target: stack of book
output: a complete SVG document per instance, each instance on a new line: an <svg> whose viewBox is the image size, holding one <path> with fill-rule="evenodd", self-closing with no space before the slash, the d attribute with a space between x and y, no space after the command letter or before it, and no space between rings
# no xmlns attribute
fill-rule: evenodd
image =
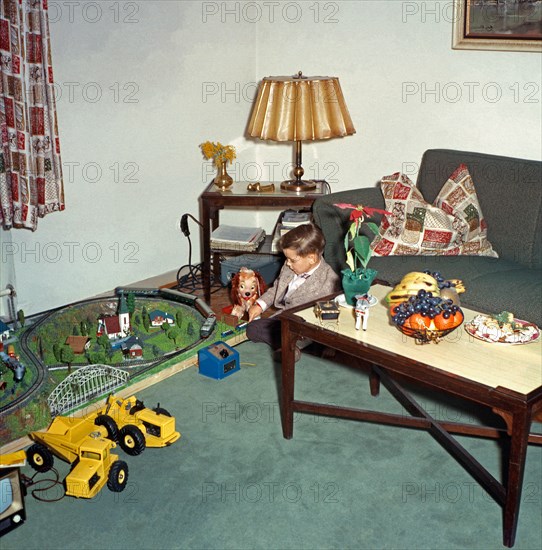
<svg viewBox="0 0 542 550"><path fill-rule="evenodd" d="M265 231L261 228L233 226L227 225L221 225L212 232L210 245L212 249L225 250L231 250L249 252L253 252L257 250L261 243L265 238Z"/></svg>
<svg viewBox="0 0 542 550"><path fill-rule="evenodd" d="M304 211L286 210L281 215L274 230L271 248L272 252L278 252L278 242L282 236L295 227L312 222L312 213L309 211Z"/></svg>

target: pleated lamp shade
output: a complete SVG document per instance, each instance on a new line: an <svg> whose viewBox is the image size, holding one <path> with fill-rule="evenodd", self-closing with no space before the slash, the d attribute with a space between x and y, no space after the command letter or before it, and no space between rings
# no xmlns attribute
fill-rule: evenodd
<svg viewBox="0 0 542 550"><path fill-rule="evenodd" d="M305 77L300 73L295 76L266 77L261 82L250 119L247 132L252 137L280 142L289 141L297 141L295 179L296 184L291 184L290 189L283 181L282 188L296 190L302 185L305 190L311 182L300 183L303 172L301 165L301 142L347 136L356 133L345 102L338 78L334 77Z"/></svg>

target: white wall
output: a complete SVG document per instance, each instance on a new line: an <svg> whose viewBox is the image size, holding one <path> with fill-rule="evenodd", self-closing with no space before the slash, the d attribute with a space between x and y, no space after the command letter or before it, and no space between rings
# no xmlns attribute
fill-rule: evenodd
<svg viewBox="0 0 542 550"><path fill-rule="evenodd" d="M50 3L53 54L67 209L40 220L37 232L11 230L12 246L1 262L13 262L20 305L28 315L180 267L187 261L188 244L177 225L184 211L199 216L198 197L215 172L202 159L198 145L208 139L238 146L238 158L230 172L238 178L281 179L293 155L291 146L252 142L243 137L257 83L263 76L298 73L338 76L357 131L355 136L303 146L303 162L307 175L329 178L334 190L374 185L381 176L402 169L414 172L424 150L437 147L463 149L528 158L541 158L541 55L530 53L451 50L451 2L352 1L268 2L116 1L68 3L61 0ZM254 212L225 211L223 221L253 224ZM257 222L271 229L275 217L266 212L256 215ZM193 225L194 262L199 261L199 238ZM6 232L1 232L3 251Z"/></svg>

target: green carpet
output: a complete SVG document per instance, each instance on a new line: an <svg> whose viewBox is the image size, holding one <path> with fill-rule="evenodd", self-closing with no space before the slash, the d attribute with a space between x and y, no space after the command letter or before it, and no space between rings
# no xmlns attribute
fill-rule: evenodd
<svg viewBox="0 0 542 550"><path fill-rule="evenodd" d="M129 463L130 475L126 491L115 494L105 489L93 500L65 499L48 504L27 497L27 522L1 539L1 550L15 549L106 548L228 548L453 549L502 549L501 509L478 485L426 432L298 414L294 426L294 439L287 441L282 438L278 397L280 366L272 361L270 351L264 345L247 342L238 346L243 370L222 381L205 378L192 367L138 394L149 407L159 403L175 415L182 439L167 449L147 449L140 457L128 457L117 447L118 454ZM297 397L396 412L403 410L383 388L378 399L369 395L367 374L304 354L297 368ZM542 547L542 448L530 445L515 548L538 550ZM458 406L447 401L436 401L419 392L418 399L435 418L466 422L478 421L481 413L471 405ZM500 454L497 442L463 437L468 450L500 479ZM55 464L64 476L69 467L57 460ZM52 488L45 496L56 497L60 490ZM33 475L28 466L23 472Z"/></svg>

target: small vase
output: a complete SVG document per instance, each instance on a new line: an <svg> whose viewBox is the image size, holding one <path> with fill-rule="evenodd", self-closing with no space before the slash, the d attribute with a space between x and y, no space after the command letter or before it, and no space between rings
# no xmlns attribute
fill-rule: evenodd
<svg viewBox="0 0 542 550"><path fill-rule="evenodd" d="M378 272L376 270L368 268L364 269L360 268L353 272L349 269L342 270L342 286L345 296L345 300L347 304L354 306L356 301L355 296L368 293L374 279L375 279Z"/></svg>
<svg viewBox="0 0 542 550"><path fill-rule="evenodd" d="M214 184L222 190L229 188L233 183L233 179L227 172L226 168L227 164L227 159L218 165L218 173L214 180Z"/></svg>

